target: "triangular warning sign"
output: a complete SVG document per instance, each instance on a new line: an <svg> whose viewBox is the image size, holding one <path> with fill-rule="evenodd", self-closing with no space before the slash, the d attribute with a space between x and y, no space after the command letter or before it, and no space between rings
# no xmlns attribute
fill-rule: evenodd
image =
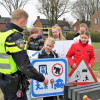
<svg viewBox="0 0 100 100"><path fill-rule="evenodd" d="M77 68L76 69L72 69L68 76L69 76L69 83L71 83L75 85L82 85L89 84L93 83L98 82L91 68L88 68L88 64L83 55L76 64Z"/></svg>

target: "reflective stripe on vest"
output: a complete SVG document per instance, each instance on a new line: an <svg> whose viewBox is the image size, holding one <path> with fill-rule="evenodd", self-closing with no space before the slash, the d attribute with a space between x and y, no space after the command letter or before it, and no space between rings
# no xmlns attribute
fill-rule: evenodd
<svg viewBox="0 0 100 100"><path fill-rule="evenodd" d="M9 55L4 53L0 53L0 68L5 69L10 69L9 60ZM3 62L3 63L2 64L2 62Z"/></svg>
<svg viewBox="0 0 100 100"><path fill-rule="evenodd" d="M10 65L8 64L0 64L0 68L5 69L10 69Z"/></svg>
<svg viewBox="0 0 100 100"><path fill-rule="evenodd" d="M9 59L9 55L4 53L0 53L0 58L2 58Z"/></svg>

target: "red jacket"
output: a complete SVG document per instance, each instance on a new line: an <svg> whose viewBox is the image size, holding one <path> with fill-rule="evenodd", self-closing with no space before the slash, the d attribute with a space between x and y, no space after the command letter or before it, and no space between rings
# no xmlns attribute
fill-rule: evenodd
<svg viewBox="0 0 100 100"><path fill-rule="evenodd" d="M80 42L78 43L76 43L72 44L72 45L66 56L68 58L68 62L71 67L72 67L72 65L78 61L78 58L79 60L81 56L84 55L84 56L88 63L92 65L92 67L93 67L95 60L95 58L93 46L88 44L89 43L83 44ZM74 57L72 60L72 55Z"/></svg>

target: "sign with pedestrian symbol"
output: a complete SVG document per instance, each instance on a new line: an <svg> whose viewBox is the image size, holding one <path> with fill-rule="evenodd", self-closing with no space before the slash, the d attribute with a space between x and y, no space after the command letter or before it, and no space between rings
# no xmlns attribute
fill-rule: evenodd
<svg viewBox="0 0 100 100"><path fill-rule="evenodd" d="M71 83L75 85L83 85L97 82L97 80L94 74L95 73L93 73L91 68L88 68L88 64L83 55L76 64L77 66L77 68L76 69L72 69L68 76L69 76L69 83Z"/></svg>
<svg viewBox="0 0 100 100"><path fill-rule="evenodd" d="M50 96L63 95L64 90L63 88L65 83L67 83L67 68L68 64L67 63L67 59L65 58L60 58L62 59L58 58L52 58L48 59L36 59L32 61L31 62L34 67L47 78L48 78L49 82L47 86L45 88L45 85L41 82L34 80L32 80L32 85L31 83L32 91L32 96L33 98L44 97Z"/></svg>

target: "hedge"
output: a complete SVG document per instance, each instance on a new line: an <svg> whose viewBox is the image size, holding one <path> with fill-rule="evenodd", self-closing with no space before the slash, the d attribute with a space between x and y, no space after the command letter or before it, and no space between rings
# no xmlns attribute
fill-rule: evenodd
<svg viewBox="0 0 100 100"><path fill-rule="evenodd" d="M92 42L100 42L100 32L91 32L90 34Z"/></svg>
<svg viewBox="0 0 100 100"><path fill-rule="evenodd" d="M100 42L100 32L90 32L90 34L92 42ZM66 40L73 40L75 33L76 32L68 32L66 38Z"/></svg>
<svg viewBox="0 0 100 100"><path fill-rule="evenodd" d="M65 36L66 40L73 40L75 33L76 32L68 32L66 38Z"/></svg>

